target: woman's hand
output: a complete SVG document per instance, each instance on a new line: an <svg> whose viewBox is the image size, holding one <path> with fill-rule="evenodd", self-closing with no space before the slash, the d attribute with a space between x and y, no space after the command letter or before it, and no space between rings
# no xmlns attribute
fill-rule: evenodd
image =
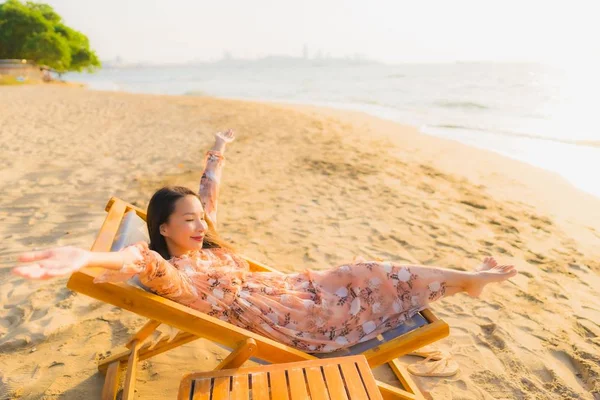
<svg viewBox="0 0 600 400"><path fill-rule="evenodd" d="M91 252L74 247L68 246L33 252L27 252L18 257L18 261L29 264L14 268L12 272L27 279L47 279L70 274L84 267L90 262L91 256Z"/></svg>
<svg viewBox="0 0 600 400"><path fill-rule="evenodd" d="M227 144L233 142L235 138L235 134L233 130L230 129L224 132L219 132L215 134L215 143L212 149L214 151L218 151L224 153L225 148Z"/></svg>
<svg viewBox="0 0 600 400"><path fill-rule="evenodd" d="M225 143L230 143L234 141L235 139L235 134L233 130L229 129L227 131L223 132L219 132L215 134L215 137L216 143L222 142Z"/></svg>

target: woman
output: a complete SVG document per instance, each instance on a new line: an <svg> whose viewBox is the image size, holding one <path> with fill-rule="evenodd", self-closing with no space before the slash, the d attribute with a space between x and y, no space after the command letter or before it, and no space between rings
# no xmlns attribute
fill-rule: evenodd
<svg viewBox="0 0 600 400"><path fill-rule="evenodd" d="M288 274L250 272L246 261L235 254L233 249L216 234L218 191L226 144L234 141L234 132L217 133L214 147L207 152L205 169L201 179L199 195L184 187L164 187L154 194L148 206L147 221L151 244L139 243L117 252L97 253L71 247L64 247L22 254L18 260L30 264L14 268L16 274L33 279L44 279L71 273L83 267L101 267L107 270L95 282L124 281L137 274L141 282L157 294L221 319L307 352L330 352L368 340L399 325L437 299L460 292L477 297L487 283L505 281L517 273L513 266L499 265L491 258L486 258L477 271L469 272L415 265L401 265L390 262L366 261L347 264L331 269Z"/></svg>

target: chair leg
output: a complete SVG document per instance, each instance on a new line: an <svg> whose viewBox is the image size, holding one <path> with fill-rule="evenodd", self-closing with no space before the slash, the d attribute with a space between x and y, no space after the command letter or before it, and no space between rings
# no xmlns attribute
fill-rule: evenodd
<svg viewBox="0 0 600 400"><path fill-rule="evenodd" d="M105 378L105 380L102 392L102 400L115 400L117 392L119 381L120 370L121 366L119 361L113 361L109 366Z"/></svg>
<svg viewBox="0 0 600 400"><path fill-rule="evenodd" d="M135 384L137 368L139 347L140 343L136 341L132 344L131 352L128 361L126 377L124 383L123 400L133 400L135 391Z"/></svg>
<svg viewBox="0 0 600 400"><path fill-rule="evenodd" d="M423 398L417 398L415 395L404 390L385 383L380 381L376 381L376 383L384 400L420 400Z"/></svg>
<svg viewBox="0 0 600 400"><path fill-rule="evenodd" d="M252 355L257 349L257 345L254 339L249 338L239 343L237 348L233 351L214 369L215 371L225 369L233 368L237 368L244 364Z"/></svg>
<svg viewBox="0 0 600 400"><path fill-rule="evenodd" d="M139 362L149 358L198 339L200 337L184 332L180 332L173 340L170 341L166 338L160 340L152 349L147 342L139 348ZM115 361L125 362L129 358L131 351L127 349L123 350L123 347L112 350L113 355L99 362L98 368L101 372L105 371L110 364Z"/></svg>
<svg viewBox="0 0 600 400"><path fill-rule="evenodd" d="M406 390L407 391L414 395L416 400L424 400L424 398L418 387L410 375L410 373L400 363L396 358L388 363L392 370L395 375Z"/></svg>

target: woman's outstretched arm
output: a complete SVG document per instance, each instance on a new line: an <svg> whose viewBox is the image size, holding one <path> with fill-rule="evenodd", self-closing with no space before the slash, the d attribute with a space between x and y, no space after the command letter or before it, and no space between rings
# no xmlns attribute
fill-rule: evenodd
<svg viewBox="0 0 600 400"><path fill-rule="evenodd" d="M206 153L205 162L205 167L200 182L199 191L199 195L207 216L216 228L217 221L217 206L218 194L222 172L222 168L224 164L224 153L227 143L231 143L235 138L235 134L231 129L224 132L220 132L215 135L215 143L211 150Z"/></svg>
<svg viewBox="0 0 600 400"><path fill-rule="evenodd" d="M101 267L110 270L120 270L125 264L135 262L133 254L126 252L93 252L70 246L65 247L60 247L39 251L26 252L19 256L18 261L26 264L14 268L13 273L29 279L47 279L70 274L84 267Z"/></svg>
<svg viewBox="0 0 600 400"><path fill-rule="evenodd" d="M189 304L197 299L197 293L189 277L154 251L149 250L147 243L141 242L134 245L129 246L118 252L93 252L74 247L61 247L40 251L24 253L17 259L21 262L26 264L13 269L14 273L27 279L48 279L73 273L84 267L101 267L108 271L94 279L94 283L109 282L124 282L135 275L139 276L141 282L155 293L183 304Z"/></svg>

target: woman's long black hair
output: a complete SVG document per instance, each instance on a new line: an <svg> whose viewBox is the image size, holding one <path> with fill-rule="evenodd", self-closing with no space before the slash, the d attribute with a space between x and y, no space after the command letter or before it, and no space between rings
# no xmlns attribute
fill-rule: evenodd
<svg viewBox="0 0 600 400"><path fill-rule="evenodd" d="M160 232L160 226L164 223L168 222L169 217L175 211L175 203L180 199L186 196L191 195L195 196L200 200L199 195L188 188L180 186L164 187L155 192L148 205L146 221L150 238L150 244L149 248L159 253L163 258L169 260L171 256L168 251L167 244L165 238ZM203 243L203 248L224 248L233 251L233 247L221 238L216 231L214 226L209 219L205 217L208 227Z"/></svg>

